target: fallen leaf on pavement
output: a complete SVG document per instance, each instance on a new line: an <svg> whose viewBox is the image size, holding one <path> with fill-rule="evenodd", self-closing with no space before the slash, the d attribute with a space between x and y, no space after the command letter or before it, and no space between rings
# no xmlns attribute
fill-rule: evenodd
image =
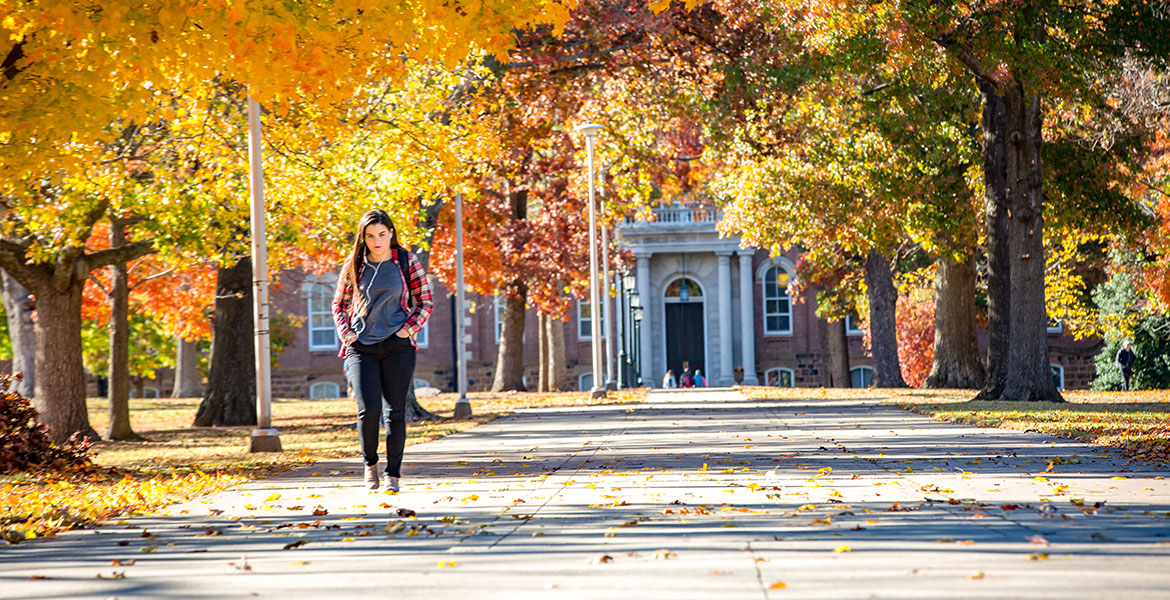
<svg viewBox="0 0 1170 600"><path fill-rule="evenodd" d="M677 554L667 549L660 549L655 551L654 556L655 560L666 560L670 559L677 558Z"/></svg>
<svg viewBox="0 0 1170 600"><path fill-rule="evenodd" d="M782 581L776 581L769 586L769 589L783 589L787 588L787 584Z"/></svg>
<svg viewBox="0 0 1170 600"><path fill-rule="evenodd" d="M299 548L307 544L308 540L300 539L283 546L283 550L287 550L292 549Z"/></svg>
<svg viewBox="0 0 1170 600"><path fill-rule="evenodd" d="M1049 546L1050 544L1048 540L1040 535L1033 535L1028 538L1030 544L1037 545Z"/></svg>
<svg viewBox="0 0 1170 600"><path fill-rule="evenodd" d="M978 571L968 576L970 579L975 580L980 580L984 579L984 572L980 571Z"/></svg>
<svg viewBox="0 0 1170 600"><path fill-rule="evenodd" d="M851 550L850 546L846 545L842 545L835 549L834 552L835 553L847 552L851 551Z"/></svg>

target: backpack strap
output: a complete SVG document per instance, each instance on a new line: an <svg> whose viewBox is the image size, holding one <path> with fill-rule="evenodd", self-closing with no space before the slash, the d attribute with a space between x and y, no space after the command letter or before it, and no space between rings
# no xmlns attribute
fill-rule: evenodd
<svg viewBox="0 0 1170 600"><path fill-rule="evenodd" d="M407 297L409 305L413 305L413 299L410 295L410 291L409 287L410 283L409 268L409 257L408 252L404 249L395 249L398 266L402 275L405 288L403 292Z"/></svg>

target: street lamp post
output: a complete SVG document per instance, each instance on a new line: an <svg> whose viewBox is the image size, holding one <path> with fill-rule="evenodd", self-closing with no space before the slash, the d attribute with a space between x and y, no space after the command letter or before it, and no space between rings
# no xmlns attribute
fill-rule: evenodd
<svg viewBox="0 0 1170 600"><path fill-rule="evenodd" d="M591 344L592 372L593 384L590 394L591 399L605 397L606 389L602 382L601 319L598 284L597 219L595 192L594 157L594 139L603 126L591 123L586 123L575 128L574 131L585 135L588 159L590 267Z"/></svg>
<svg viewBox="0 0 1170 600"><path fill-rule="evenodd" d="M611 333L614 325L611 310L608 246L607 227L602 220L601 227L602 273L601 282L602 291L601 298L603 303L602 314L602 322L604 330L606 378L605 383L605 390L611 390L618 389L615 380L614 341ZM604 181L600 189L601 205L604 208L605 188Z"/></svg>
<svg viewBox="0 0 1170 600"><path fill-rule="evenodd" d="M468 419L472 417L472 409L467 394L467 375L465 317L465 301L464 278L462 198L461 192L457 192L455 199L456 239L456 339L457 361L457 389L459 396L454 407L454 419Z"/></svg>
<svg viewBox="0 0 1170 600"><path fill-rule="evenodd" d="M271 427L271 393L268 285L266 255L266 232L262 158L261 133L259 118L259 106L249 94L247 102L249 129L251 243L253 266L254 324L257 419L257 427L252 431L248 445L248 452L278 452L282 450L277 430Z"/></svg>

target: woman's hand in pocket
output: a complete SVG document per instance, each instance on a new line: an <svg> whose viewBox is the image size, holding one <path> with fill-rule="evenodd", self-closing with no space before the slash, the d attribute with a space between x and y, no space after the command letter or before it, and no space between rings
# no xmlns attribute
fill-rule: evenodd
<svg viewBox="0 0 1170 600"><path fill-rule="evenodd" d="M407 332L405 328L401 328L395 332L395 336L402 338L407 338L409 337L409 333Z"/></svg>

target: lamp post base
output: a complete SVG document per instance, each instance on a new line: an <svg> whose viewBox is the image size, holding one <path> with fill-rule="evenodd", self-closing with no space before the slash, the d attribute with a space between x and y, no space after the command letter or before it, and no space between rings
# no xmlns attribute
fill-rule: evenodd
<svg viewBox="0 0 1170 600"><path fill-rule="evenodd" d="M254 429L249 439L248 448L248 453L273 452L282 452L282 448L279 436L276 429Z"/></svg>
<svg viewBox="0 0 1170 600"><path fill-rule="evenodd" d="M466 398L460 398L456 403L454 409L454 419L461 420L466 419L470 419L473 415L470 403Z"/></svg>
<svg viewBox="0 0 1170 600"><path fill-rule="evenodd" d="M590 394L590 400L605 398L607 394L606 389L603 387L596 386L591 389Z"/></svg>

